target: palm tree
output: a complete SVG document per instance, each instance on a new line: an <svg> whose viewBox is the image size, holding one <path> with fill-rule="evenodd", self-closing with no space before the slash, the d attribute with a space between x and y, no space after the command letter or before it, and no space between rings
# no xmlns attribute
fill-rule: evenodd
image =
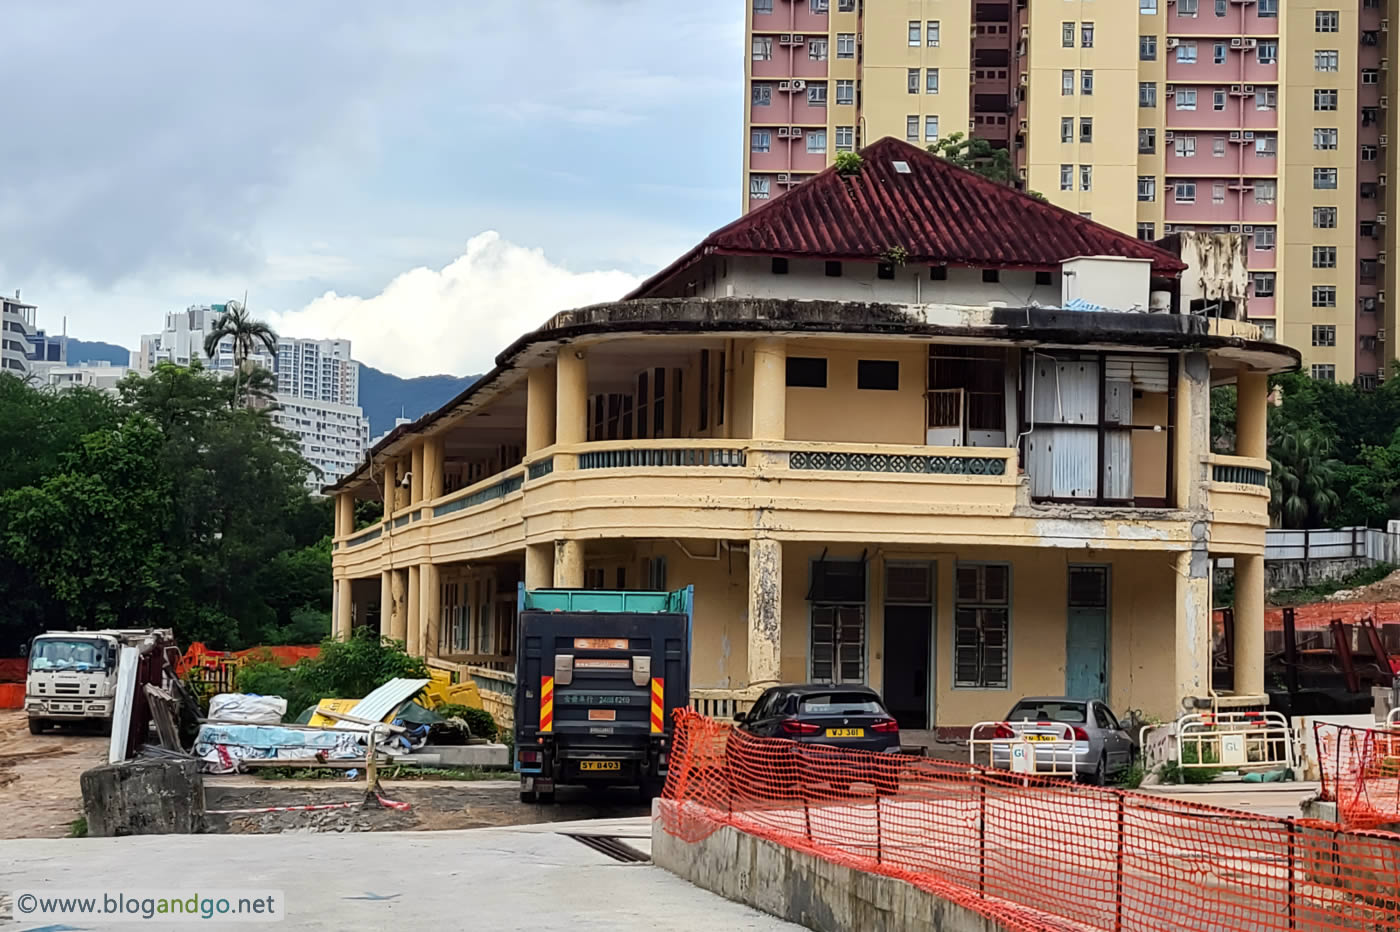
<svg viewBox="0 0 1400 932"><path fill-rule="evenodd" d="M225 337L232 337L234 362L235 362L233 404L237 404L241 377L250 356L260 347L275 357L277 349L277 334L264 322L252 318L246 307L246 301L228 300L223 313L205 338L204 351L211 361L215 359L219 345Z"/></svg>
<svg viewBox="0 0 1400 932"><path fill-rule="evenodd" d="M1270 514L1284 527L1295 528L1325 527L1328 516L1340 506L1340 500L1336 491L1341 463L1332 457L1332 440L1322 432L1304 429L1292 431L1279 438L1268 453L1272 468L1269 481L1271 492Z"/></svg>

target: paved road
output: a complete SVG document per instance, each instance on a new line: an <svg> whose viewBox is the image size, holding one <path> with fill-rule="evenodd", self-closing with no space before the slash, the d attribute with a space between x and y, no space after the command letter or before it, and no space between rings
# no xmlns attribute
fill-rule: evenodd
<svg viewBox="0 0 1400 932"><path fill-rule="evenodd" d="M27 932L45 927L41 923L6 922L13 908L8 898L17 889L47 885L69 889L94 887L148 889L163 884L187 888L281 889L286 894L288 920L266 926L279 931L412 928L513 930L518 929L697 932L720 929L765 932L801 928L711 895L651 865L620 863L560 833L564 831L615 834L641 850L649 851L650 821L637 819L424 833L308 834L220 836L150 836L125 838L6 841L0 853L0 918L0 929ZM136 927L69 920L73 930L123 929ZM251 929L259 925L200 923L197 928ZM186 929L190 923L150 924L140 928Z"/></svg>

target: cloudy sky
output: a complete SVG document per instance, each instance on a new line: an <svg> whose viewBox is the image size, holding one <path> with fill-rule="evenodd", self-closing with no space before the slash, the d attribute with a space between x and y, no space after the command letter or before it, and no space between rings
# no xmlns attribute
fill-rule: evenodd
<svg viewBox="0 0 1400 932"><path fill-rule="evenodd" d="M4 122L0 126L0 287L39 305L40 326L74 336L135 346L141 333L159 330L165 312L249 293L250 306L288 335L349 337L359 359L402 375L482 372L510 339L562 308L615 297L736 214L740 204L742 0L428 0L418 3L306 0L229 3L0 0L6 32Z"/></svg>

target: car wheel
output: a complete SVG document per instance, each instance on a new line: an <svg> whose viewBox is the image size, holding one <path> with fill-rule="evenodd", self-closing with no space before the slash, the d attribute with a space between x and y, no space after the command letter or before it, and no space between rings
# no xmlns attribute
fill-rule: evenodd
<svg viewBox="0 0 1400 932"><path fill-rule="evenodd" d="M1093 777L1093 784L1096 786L1105 786L1107 781L1106 778L1106 770L1105 757L1101 755L1096 765Z"/></svg>

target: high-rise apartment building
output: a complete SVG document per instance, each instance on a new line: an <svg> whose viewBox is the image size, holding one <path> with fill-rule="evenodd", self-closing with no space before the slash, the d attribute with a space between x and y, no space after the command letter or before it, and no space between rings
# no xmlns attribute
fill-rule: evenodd
<svg viewBox="0 0 1400 932"><path fill-rule="evenodd" d="M212 359L204 351L205 338L225 311L225 304L209 305L193 305L182 311L166 313L164 329L160 333L141 335L139 350L131 352L131 367L144 374L153 371L158 363L163 362L186 366L198 361L207 368L232 373L234 366L233 341L227 337L222 340ZM276 370L276 359L264 351L256 351L248 358L253 364L272 371Z"/></svg>
<svg viewBox="0 0 1400 932"><path fill-rule="evenodd" d="M838 153L888 135L927 145L958 131L1007 148L1022 184L1058 205L1148 240L1186 229L1241 234L1252 278L1248 316L1281 341L1304 349L1306 369L1319 378L1375 384L1397 353L1395 274L1387 266L1395 194L1388 182L1395 161L1388 107L1397 90L1391 58L1398 53L1388 9L1396 0L1007 0L749 0L745 175L745 208L751 209L826 167Z"/></svg>
<svg viewBox="0 0 1400 932"><path fill-rule="evenodd" d="M281 337L278 341L277 365L278 393L340 404L358 404L359 363L350 358L350 340L318 340Z"/></svg>
<svg viewBox="0 0 1400 932"><path fill-rule="evenodd" d="M20 301L20 295L17 290L13 298L0 296L0 373L12 375L25 380L31 373L31 358L34 353L34 340L37 334L36 323L37 307Z"/></svg>

